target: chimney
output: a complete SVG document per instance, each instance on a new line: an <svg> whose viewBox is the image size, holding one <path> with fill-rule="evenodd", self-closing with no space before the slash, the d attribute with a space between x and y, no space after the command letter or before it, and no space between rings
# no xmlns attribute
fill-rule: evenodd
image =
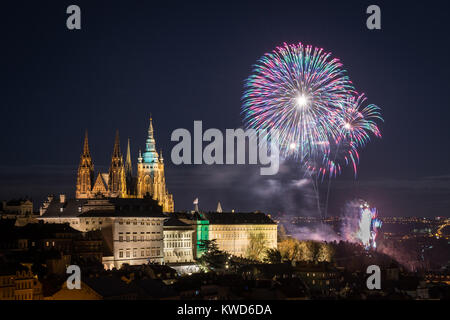
<svg viewBox="0 0 450 320"><path fill-rule="evenodd" d="M65 203L66 201L66 199L65 194L60 194L60 203Z"/></svg>

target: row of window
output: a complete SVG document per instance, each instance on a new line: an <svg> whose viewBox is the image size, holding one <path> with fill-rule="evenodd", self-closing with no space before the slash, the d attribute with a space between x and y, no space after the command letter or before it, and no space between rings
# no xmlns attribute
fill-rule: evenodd
<svg viewBox="0 0 450 320"><path fill-rule="evenodd" d="M98 224L101 225L102 225L102 221L98 221ZM94 220L93 219L92 224L96 224L96 221ZM85 224L88 225L89 223L89 221L85 221Z"/></svg>
<svg viewBox="0 0 450 320"><path fill-rule="evenodd" d="M141 220L139 223L140 225L144 225L161 226L161 222L152 222L144 220ZM138 225L138 222L137 220L119 220L118 224L123 225L125 221L126 226L127 225L133 224L134 225Z"/></svg>
<svg viewBox="0 0 450 320"><path fill-rule="evenodd" d="M212 234L213 238L221 239L246 239L250 238L250 235L246 233L228 233L222 234L218 233L220 234ZM276 238L276 235L273 233L268 234L262 233L264 239L272 239Z"/></svg>
<svg viewBox="0 0 450 320"><path fill-rule="evenodd" d="M173 248L192 247L192 246L191 242L187 241L177 242L179 241L165 241L165 247L168 248Z"/></svg>
<svg viewBox="0 0 450 320"><path fill-rule="evenodd" d="M125 242L134 241L148 241L154 239L159 239L161 233L159 232L145 232L147 233L141 232L139 236L138 237L137 232L133 232L133 233L132 237L130 232L126 232L124 237L124 232L120 232L119 235L119 242L127 241Z"/></svg>
<svg viewBox="0 0 450 320"><path fill-rule="evenodd" d="M272 226L264 227L226 227L210 226L209 230L212 231L257 231L261 231L263 230L268 231L272 231L276 230L276 225Z"/></svg>
<svg viewBox="0 0 450 320"><path fill-rule="evenodd" d="M333 273L317 273L317 277L321 278L330 277L335 277L335 274ZM316 277L316 273L307 273L306 276L309 277Z"/></svg>
<svg viewBox="0 0 450 320"><path fill-rule="evenodd" d="M169 238L191 238L191 233L180 233L182 234L174 233L169 233L164 235L166 236L164 237Z"/></svg>
<svg viewBox="0 0 450 320"><path fill-rule="evenodd" d="M5 276L7 277L1 277L0 280L0 285L12 285L14 282L14 278L10 276Z"/></svg>
<svg viewBox="0 0 450 320"><path fill-rule="evenodd" d="M178 252L167 251L166 253L165 251L165 256L168 257L175 257L186 256L190 256L191 254L191 252L190 251L186 251Z"/></svg>
<svg viewBox="0 0 450 320"><path fill-rule="evenodd" d="M138 250L137 248L134 248L131 253L131 249L121 250L119 250L119 258L124 258L124 257L128 258L133 257L138 257L138 253L140 253L140 257L153 256L159 256L161 252L160 248L153 249L149 248L142 248Z"/></svg>
<svg viewBox="0 0 450 320"><path fill-rule="evenodd" d="M28 289L32 288L32 281L17 281L16 279L16 289Z"/></svg>
<svg viewBox="0 0 450 320"><path fill-rule="evenodd" d="M15 300L31 300L33 299L33 295L32 293L28 293L26 294L16 295Z"/></svg>
<svg viewBox="0 0 450 320"><path fill-rule="evenodd" d="M325 283L327 285L331 284L330 283L330 281L328 280L325 281L319 280L317 282L318 285L321 285ZM314 285L316 284L316 280L312 280L312 284Z"/></svg>
<svg viewBox="0 0 450 320"><path fill-rule="evenodd" d="M15 294L15 292L13 288L2 288L2 295L1 295L3 299L6 299L13 298Z"/></svg>

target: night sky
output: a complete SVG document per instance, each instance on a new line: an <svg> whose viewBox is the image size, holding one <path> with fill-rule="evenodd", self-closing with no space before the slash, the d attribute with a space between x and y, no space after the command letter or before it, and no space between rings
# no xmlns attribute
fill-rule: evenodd
<svg viewBox="0 0 450 320"><path fill-rule="evenodd" d="M378 208L381 216L449 216L450 200L449 98L449 5L442 2L427 1L420 4L413 1L366 2L362 1L208 1L202 2L92 1L21 1L2 3L1 28L1 118L0 199L32 196L36 209L47 193L64 193L74 196L76 176L85 128L89 130L89 141L96 171L106 171L109 165L116 129L120 131L122 152L126 147L126 138L131 139L133 165L139 148L144 148L149 115L153 116L158 150L162 148L166 163L167 187L174 196L176 210L191 210L193 198L199 197L201 209L212 210L220 199L224 210L286 212L302 215L314 214L308 203L309 190L294 183L302 178L293 165L286 165L278 177L263 178L258 175L259 169L254 166L174 166L170 160L170 151L175 144L169 137L175 128L185 128L193 132L193 120L203 120L203 128L237 128L242 126L240 111L244 81L259 57L285 42L309 44L323 48L340 58L358 91L365 92L370 102L381 107L385 123L381 125L383 139L374 139L362 150L358 176L354 179L351 167L331 183L330 214L338 214L346 201L361 196ZM82 14L82 30L72 32L66 28L66 8L71 4L79 4ZM366 9L371 3L381 6L382 30L371 31L366 28Z"/></svg>

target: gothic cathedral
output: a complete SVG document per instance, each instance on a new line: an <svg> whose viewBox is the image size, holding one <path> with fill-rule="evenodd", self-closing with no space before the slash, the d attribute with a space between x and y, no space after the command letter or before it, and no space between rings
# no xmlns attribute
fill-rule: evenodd
<svg viewBox="0 0 450 320"><path fill-rule="evenodd" d="M101 197L138 198L151 197L159 203L162 207L164 212L174 212L174 207L173 196L167 191L165 180L163 156L157 153L152 120L150 117L147 141L144 154L139 151L137 167L137 176L133 176L130 148L130 141L128 140L126 159L124 163L120 147L120 141L118 131L116 134L110 168L108 173L103 173L99 172L96 179L94 175L94 165L90 154L88 142L88 135L86 130L84 142L83 153L81 154L77 177L76 194L76 199L92 199Z"/></svg>

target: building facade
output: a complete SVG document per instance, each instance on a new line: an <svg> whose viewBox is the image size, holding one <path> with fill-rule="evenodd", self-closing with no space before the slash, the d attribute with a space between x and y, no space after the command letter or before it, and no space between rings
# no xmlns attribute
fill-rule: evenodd
<svg viewBox="0 0 450 320"><path fill-rule="evenodd" d="M219 249L233 255L243 257L247 257L249 248L252 243L253 239L258 239L260 246L266 248L277 248L277 223L271 219L268 215L258 212L245 213L233 212L229 213L225 212L213 212L203 213L199 212L187 213L176 212L171 215L187 224L190 224L193 231L192 244L193 257L197 259L202 256L204 248L201 244L206 240L215 240Z"/></svg>
<svg viewBox="0 0 450 320"><path fill-rule="evenodd" d="M0 213L7 215L20 216L29 216L33 215L33 203L28 199L17 199L19 200L2 201L0 209Z"/></svg>
<svg viewBox="0 0 450 320"><path fill-rule="evenodd" d="M193 247L194 230L191 224L186 223L174 217L171 217L164 222L164 260L166 264L177 264L190 263L194 262Z"/></svg>
<svg viewBox="0 0 450 320"><path fill-rule="evenodd" d="M209 227L208 234L209 240L215 239L219 249L225 251L234 256L247 257L250 244L253 239L260 239L261 245L267 248L277 248L277 224L270 217L263 213L257 212L253 213L234 213L236 212L227 213L212 212L204 214L205 219L209 221Z"/></svg>
<svg viewBox="0 0 450 320"><path fill-rule="evenodd" d="M13 266L3 264L0 268L0 300L39 300L43 299L42 290L42 285L37 278L29 268L21 265Z"/></svg>
<svg viewBox="0 0 450 320"><path fill-rule="evenodd" d="M60 197L60 201L53 200L47 207L46 212L38 219L48 223L68 223L74 229L84 232L99 230L102 234L104 250L102 261L106 269L119 268L124 264L135 265L145 264L149 262L164 263L163 246L163 223L166 218L162 213L162 209L155 200L149 198L139 199L113 198L105 199L67 199Z"/></svg>
<svg viewBox="0 0 450 320"><path fill-rule="evenodd" d="M164 212L174 212L174 207L173 196L169 194L166 186L164 168L164 160L162 154L157 152L152 119L150 118L148 133L144 154L139 151L137 166L137 176L133 176L133 168L131 158L130 145L130 141L128 141L126 158L124 162L120 147L120 140L118 131L116 134L109 170L107 173L98 172L95 177L94 166L89 147L87 131L84 141L83 151L80 157L80 162L77 175L76 192L76 199L91 199L104 197L111 198L139 198L150 197L157 201L160 206L162 206Z"/></svg>
<svg viewBox="0 0 450 320"><path fill-rule="evenodd" d="M25 225L28 223L36 222L35 218L39 215L33 212L33 203L28 199L20 199L14 200L4 201L0 202L0 219L14 219L17 226Z"/></svg>

